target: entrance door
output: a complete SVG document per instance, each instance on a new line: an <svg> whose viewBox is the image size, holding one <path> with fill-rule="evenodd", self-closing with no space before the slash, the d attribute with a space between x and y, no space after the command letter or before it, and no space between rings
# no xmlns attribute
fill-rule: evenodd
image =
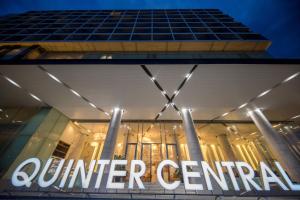
<svg viewBox="0 0 300 200"><path fill-rule="evenodd" d="M145 163L146 167L146 171L143 177L142 176L143 181L147 182L151 182L155 183L157 181L156 170L158 165L162 158L161 150L161 146L162 145L153 143L149 144L144 144L146 143L142 144L142 149L141 158Z"/></svg>
<svg viewBox="0 0 300 200"><path fill-rule="evenodd" d="M126 180L127 181L129 180L130 170L130 164L132 160L136 160L137 152L137 144L135 143L128 143L126 149L126 159L129 164L127 166L126 164L126 169L127 173Z"/></svg>

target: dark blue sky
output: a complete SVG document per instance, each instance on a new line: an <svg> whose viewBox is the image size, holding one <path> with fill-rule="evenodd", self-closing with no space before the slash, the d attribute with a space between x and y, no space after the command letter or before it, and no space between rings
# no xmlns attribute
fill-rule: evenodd
<svg viewBox="0 0 300 200"><path fill-rule="evenodd" d="M300 0L0 0L0 15L4 15L14 13L18 13L31 10L43 10L66 9L136 9L141 8L145 9L174 8L217 8L230 15L238 21L242 22L254 31L262 34L274 42L269 49L270 54L275 57L286 58L300 58Z"/></svg>

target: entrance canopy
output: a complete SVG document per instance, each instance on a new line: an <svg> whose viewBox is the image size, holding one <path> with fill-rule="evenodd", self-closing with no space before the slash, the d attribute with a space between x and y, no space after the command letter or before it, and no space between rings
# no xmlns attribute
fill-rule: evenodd
<svg viewBox="0 0 300 200"><path fill-rule="evenodd" d="M247 109L262 108L269 120L289 120L300 114L300 95L299 91L300 79L299 73L300 69L300 64L173 64L147 64L143 66L135 64L32 64L30 65L1 65L0 70L1 75L0 82L1 94L0 105L4 107L27 106L52 106L60 111L70 118L76 120L108 120L111 111L115 106L125 109L123 120L177 120L181 119L176 110L183 108L191 108L194 120L250 120L247 114ZM14 81L19 87L12 84L8 80ZM33 98L31 94L38 98Z"/></svg>

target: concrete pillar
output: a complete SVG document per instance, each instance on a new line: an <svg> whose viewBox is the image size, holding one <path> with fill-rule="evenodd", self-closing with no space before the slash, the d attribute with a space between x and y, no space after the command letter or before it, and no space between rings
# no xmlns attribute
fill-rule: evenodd
<svg viewBox="0 0 300 200"><path fill-rule="evenodd" d="M236 159L233 151L226 135L227 134L217 135L217 140L222 150L223 154L228 161L235 161Z"/></svg>
<svg viewBox="0 0 300 200"><path fill-rule="evenodd" d="M257 110L251 111L250 110L249 114L252 120L253 120L257 127L260 131L268 145L270 149L273 154L285 169L292 178L295 181L300 182L300 164L296 158L290 150L285 140L283 140L281 136L275 131L270 123L259 109L255 109Z"/></svg>
<svg viewBox="0 0 300 200"><path fill-rule="evenodd" d="M202 184L205 191L207 188L205 182L203 170L201 166L201 161L204 161L203 155L201 151L200 145L198 139L197 134L195 130L194 123L189 109L182 109L181 111L184 129L185 131L186 140L189 152L190 160L199 162L198 163L198 167L193 167L193 171L201 172L200 173L200 178L191 179L191 182L194 183Z"/></svg>
<svg viewBox="0 0 300 200"><path fill-rule="evenodd" d="M103 148L100 159L103 160L111 160L113 159L115 146L117 140L118 132L120 126L122 114L123 111L121 109L117 108L116 107L113 111L112 117L110 122L107 134L105 139ZM101 185L101 189L105 189L106 187L108 176L109 172L110 164L104 169L103 179L102 177Z"/></svg>
<svg viewBox="0 0 300 200"><path fill-rule="evenodd" d="M113 112L111 120L109 126L107 134L105 140L103 150L101 154L101 160L106 159L110 160L113 159L115 145L117 140L117 136L121 121L122 111L121 109L117 108L115 108Z"/></svg>

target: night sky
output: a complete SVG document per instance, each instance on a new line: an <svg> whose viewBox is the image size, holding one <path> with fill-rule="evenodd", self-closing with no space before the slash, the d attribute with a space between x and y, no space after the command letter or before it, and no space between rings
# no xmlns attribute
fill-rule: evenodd
<svg viewBox="0 0 300 200"><path fill-rule="evenodd" d="M0 0L0 15L4 15L23 12L31 10L50 10L73 9L156 9L179 8L217 8L228 14L249 27L255 32L262 34L273 42L268 52L274 57L281 58L300 58L300 0L216 0Z"/></svg>

